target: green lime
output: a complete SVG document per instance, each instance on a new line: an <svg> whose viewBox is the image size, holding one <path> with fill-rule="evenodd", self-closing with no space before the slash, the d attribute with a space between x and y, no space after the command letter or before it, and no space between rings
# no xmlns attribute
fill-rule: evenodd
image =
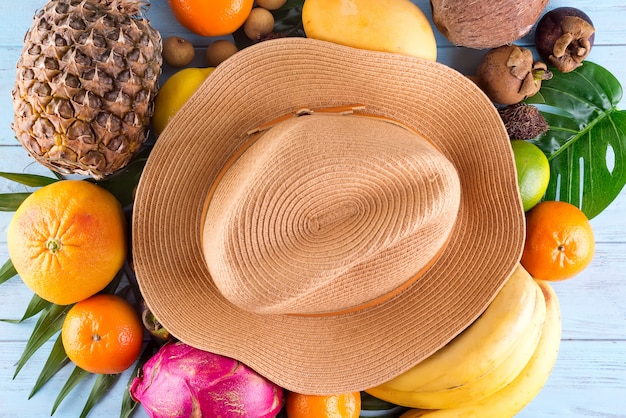
<svg viewBox="0 0 626 418"><path fill-rule="evenodd" d="M521 140L512 140L511 145L513 150L517 172L518 183L524 211L527 211L540 202L546 191L550 178L550 168L548 159L541 149L535 145L527 141Z"/></svg>

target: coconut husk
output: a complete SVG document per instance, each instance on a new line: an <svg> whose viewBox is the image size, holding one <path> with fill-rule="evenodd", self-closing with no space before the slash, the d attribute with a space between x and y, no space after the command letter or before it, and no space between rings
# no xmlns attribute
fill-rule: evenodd
<svg viewBox="0 0 626 418"><path fill-rule="evenodd" d="M548 3L548 0L505 0L501 1L481 0L469 0L465 1L451 0L431 0L432 17L435 25L439 31L455 45L478 49L493 48L512 43L529 33Z"/></svg>

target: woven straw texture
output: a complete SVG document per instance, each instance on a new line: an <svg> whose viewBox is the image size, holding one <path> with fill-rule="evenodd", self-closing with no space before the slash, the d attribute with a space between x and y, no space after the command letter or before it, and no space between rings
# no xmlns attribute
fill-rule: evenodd
<svg viewBox="0 0 626 418"><path fill-rule="evenodd" d="M133 211L133 256L138 280L147 304L164 326L180 340L202 349L238 359L285 388L302 393L329 394L367 389L393 378L437 350L468 326L487 306L513 270L522 252L524 224L513 159L506 131L493 105L472 82L446 66L402 56L355 49L309 39L291 38L263 42L243 50L218 67L161 134L142 175ZM305 316L255 313L232 303L221 294L208 269L204 256L223 235L205 235L206 245L202 248L204 217L216 209L225 218L229 211L220 208L222 181L231 192L240 182L244 188L263 190L262 179L245 185L245 173L227 170L207 211L204 204L217 176L248 138L247 131L305 106L313 109L356 104L364 104L367 112L401 122L433 144L455 168L460 184L458 211L447 245L429 269L404 291L373 307L339 315ZM400 233L403 221L396 217L395 223L365 231L363 244L378 246L378 239ZM260 312L265 309L322 311L338 308L331 303L321 307L311 306L310 302L277 308L264 302L250 308ZM316 262L329 267L348 243L345 239L328 249L326 261L316 252ZM349 198L349 186L336 183L307 191L315 195L326 191L336 195L342 187ZM263 168L255 168L256 175L271 176L271 166L281 163L268 153ZM412 202L396 198L387 213L403 214ZM388 271L408 265L398 257L384 266ZM348 204L333 213L353 213L354 207ZM367 279L356 271L352 281L362 283ZM210 260L211 268L231 268ZM296 210L283 212L285 216L303 214ZM289 148L281 149L282 159L288 158ZM254 218L254 212L245 216L249 225ZM267 208L268 219L275 219L272 210ZM455 196L437 191L432 196ZM382 156L377 169L385 170ZM307 151L295 153L301 161ZM290 225L299 223L292 220L280 221ZM359 228L347 226L351 234ZM330 219L324 225L342 221ZM305 202L311 210L316 203ZM363 218L372 221L376 215Z"/></svg>

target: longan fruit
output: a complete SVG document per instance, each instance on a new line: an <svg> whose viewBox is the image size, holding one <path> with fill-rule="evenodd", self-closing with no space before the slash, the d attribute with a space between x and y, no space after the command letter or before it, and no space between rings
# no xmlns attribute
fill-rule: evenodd
<svg viewBox="0 0 626 418"><path fill-rule="evenodd" d="M268 10L276 10L282 7L286 2L286 0L256 0L257 6L264 8Z"/></svg>
<svg viewBox="0 0 626 418"><path fill-rule="evenodd" d="M238 52L237 46L232 42L225 39L218 39L210 44L207 49L206 54L208 64L211 68L216 66L237 52Z"/></svg>
<svg viewBox="0 0 626 418"><path fill-rule="evenodd" d="M165 62L171 66L176 68L183 67L191 63L195 55L195 50L193 44L186 39L176 36L167 37L163 42L162 51L162 56Z"/></svg>
<svg viewBox="0 0 626 418"><path fill-rule="evenodd" d="M274 25L274 17L270 11L261 7L254 7L243 25L244 32L249 39L257 41L262 37L272 32Z"/></svg>

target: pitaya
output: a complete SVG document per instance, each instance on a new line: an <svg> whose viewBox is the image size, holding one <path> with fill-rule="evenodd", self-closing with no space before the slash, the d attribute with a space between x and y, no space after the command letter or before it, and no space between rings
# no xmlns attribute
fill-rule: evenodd
<svg viewBox="0 0 626 418"><path fill-rule="evenodd" d="M198 417L249 418L274 418L283 406L283 389L236 360L194 348L180 342L166 344L151 358L146 362L138 376L133 381L130 388L131 397L142 405L149 416L153 418L179 417L200 418Z"/></svg>

